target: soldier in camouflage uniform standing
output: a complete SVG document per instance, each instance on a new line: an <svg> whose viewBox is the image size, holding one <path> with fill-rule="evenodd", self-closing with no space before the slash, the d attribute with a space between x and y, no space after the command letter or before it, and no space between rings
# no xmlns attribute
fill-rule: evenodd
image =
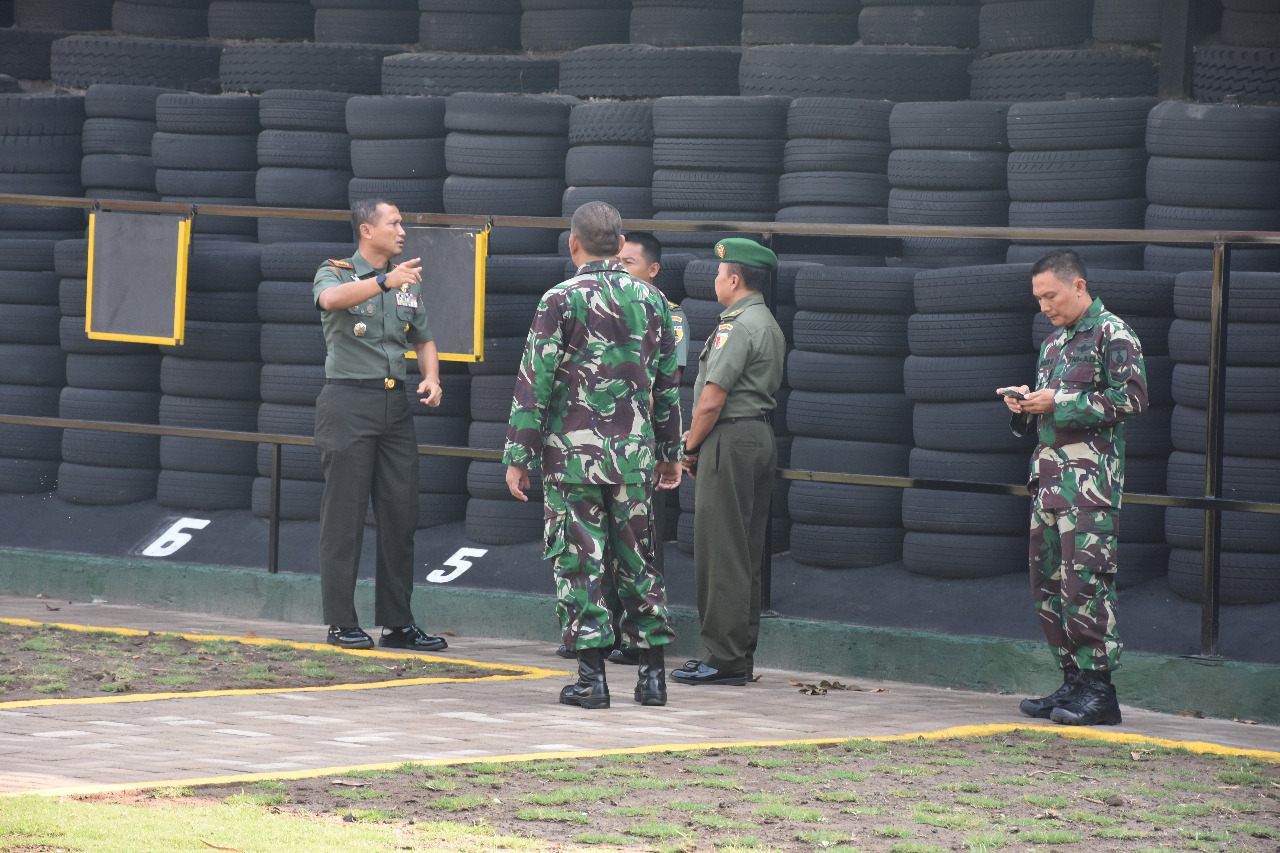
<svg viewBox="0 0 1280 853"><path fill-rule="evenodd" d="M680 481L680 422L674 333L667 301L648 284L631 277L615 259L622 244L620 215L611 205L592 201L576 210L571 222L570 250L579 274L547 291L538 305L517 379L504 457L512 496L527 501L528 467L541 463L545 498L545 557L553 561L564 644L578 655L578 680L561 691L560 702L587 708L608 708L610 700L605 674L605 656L616 642L602 586L602 574L610 572L625 611L621 626L629 644L640 650L639 676L633 699L645 706L666 703L664 648L675 637L668 623L665 583L653 567L654 527L651 512L653 487L672 490Z"/></svg>
<svg viewBox="0 0 1280 853"><path fill-rule="evenodd" d="M1131 329L1088 294L1085 267L1075 251L1059 250L1042 257L1031 269L1033 293L1057 330L1042 343L1034 392L1026 386L999 389L1013 415L1011 425L1015 434L1027 435L1038 415L1038 443L1033 454L1029 486L1033 499L1029 556L1032 594L1043 632L1064 675L1063 685L1048 697L1024 700L1019 707L1026 715L1077 725L1119 724L1122 716L1110 674L1117 668L1122 645L1117 634L1115 581L1119 516L1124 476L1124 420L1144 412L1148 403L1141 344Z"/></svg>

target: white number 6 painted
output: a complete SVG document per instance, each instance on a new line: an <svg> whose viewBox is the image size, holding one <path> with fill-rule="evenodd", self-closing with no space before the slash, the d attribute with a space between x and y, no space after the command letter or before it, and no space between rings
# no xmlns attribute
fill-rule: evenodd
<svg viewBox="0 0 1280 853"><path fill-rule="evenodd" d="M457 579L472 566L472 561L465 558L471 557L476 558L483 556L487 553L487 549L461 548L445 561L444 565L454 567L454 571L447 573L439 569L435 569L427 575L426 580L432 583L447 583Z"/></svg>
<svg viewBox="0 0 1280 853"><path fill-rule="evenodd" d="M201 530L210 524L210 520L184 517L176 521L141 553L146 556L157 557L170 556L190 542L193 537L188 533L182 531L188 529Z"/></svg>

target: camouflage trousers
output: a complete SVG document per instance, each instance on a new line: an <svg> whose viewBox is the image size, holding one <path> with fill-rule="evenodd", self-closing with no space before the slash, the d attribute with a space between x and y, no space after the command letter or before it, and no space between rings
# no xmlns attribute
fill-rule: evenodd
<svg viewBox="0 0 1280 853"><path fill-rule="evenodd" d="M1044 509L1036 499L1032 511L1029 558L1032 595L1042 630L1060 667L1085 670L1112 671L1118 668L1122 646L1116 628L1117 600L1114 577L1117 567L1118 509L1100 508Z"/></svg>
<svg viewBox="0 0 1280 853"><path fill-rule="evenodd" d="M653 552L656 541L651 517L653 483L604 485L544 482L545 508L545 558L552 560L557 592L557 609L565 646L571 650L612 647L617 639L605 595L605 577L611 580L621 603L620 629L631 647L648 648L669 644L675 636L669 625L664 578L654 569Z"/></svg>

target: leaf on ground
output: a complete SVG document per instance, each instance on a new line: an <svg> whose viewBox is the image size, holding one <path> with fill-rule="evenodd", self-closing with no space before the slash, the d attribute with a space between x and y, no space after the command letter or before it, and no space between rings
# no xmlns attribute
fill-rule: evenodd
<svg viewBox="0 0 1280 853"><path fill-rule="evenodd" d="M1249 725L1259 725L1256 721L1246 719L1242 719L1235 717L1233 721L1244 724Z"/></svg>
<svg viewBox="0 0 1280 853"><path fill-rule="evenodd" d="M815 684L794 681L789 679L787 684L801 688L799 692L811 695L824 695L831 690L840 690L858 692L885 693L892 692L885 688L875 688L871 689L863 688L857 685L846 685L838 681L823 680Z"/></svg>
<svg viewBox="0 0 1280 853"><path fill-rule="evenodd" d="M349 787L364 787L368 786L368 782L360 779L332 779L330 784Z"/></svg>
<svg viewBox="0 0 1280 853"><path fill-rule="evenodd" d="M246 631L244 635L247 638L256 638L259 636L255 632L251 631Z"/></svg>
<svg viewBox="0 0 1280 853"><path fill-rule="evenodd" d="M211 848L226 851L234 851L234 853L246 853L242 849L238 848L217 845L200 838L201 843Z"/></svg>
<svg viewBox="0 0 1280 853"><path fill-rule="evenodd" d="M1205 715L1203 711L1199 710L1186 712L1177 712L1174 716L1187 717L1191 717L1199 719L1204 719Z"/></svg>
<svg viewBox="0 0 1280 853"><path fill-rule="evenodd" d="M62 607L55 607L48 605L50 604L45 603L44 607L45 606L48 611L59 611Z"/></svg>

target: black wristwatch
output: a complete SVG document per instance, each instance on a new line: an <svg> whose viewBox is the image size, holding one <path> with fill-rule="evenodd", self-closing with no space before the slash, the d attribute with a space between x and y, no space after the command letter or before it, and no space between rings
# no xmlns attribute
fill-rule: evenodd
<svg viewBox="0 0 1280 853"><path fill-rule="evenodd" d="M684 453L687 455L695 455L698 453L698 449L700 445L692 447L688 446L686 442L684 445Z"/></svg>
<svg viewBox="0 0 1280 853"><path fill-rule="evenodd" d="M385 294L389 289L386 283L387 276L384 274L378 274L374 279L376 283Z"/></svg>

